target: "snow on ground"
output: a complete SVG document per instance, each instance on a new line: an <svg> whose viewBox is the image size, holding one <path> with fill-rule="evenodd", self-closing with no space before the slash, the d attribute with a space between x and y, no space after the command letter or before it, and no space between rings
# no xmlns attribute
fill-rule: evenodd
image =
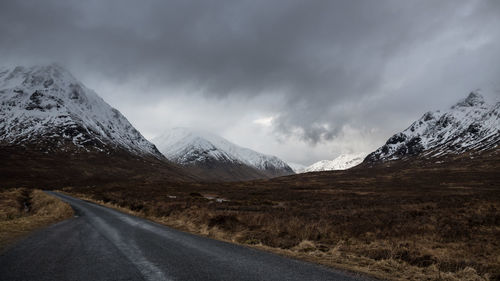
<svg viewBox="0 0 500 281"><path fill-rule="evenodd" d="M221 137L211 133L192 130L187 128L174 128L167 131L152 140L157 146L160 151L170 160L180 164L184 165L213 160L245 164L260 170L277 169L288 170L292 171L288 164L275 156L267 155L236 145Z"/></svg>
<svg viewBox="0 0 500 281"><path fill-rule="evenodd" d="M399 159L408 155L421 155L433 157L462 152L473 149L479 150L490 149L496 147L500 140L500 102L493 104L487 104L483 97L477 92L472 92L467 97L456 104L448 110L444 111L427 112L418 120L405 130L393 136L381 147L367 157L367 161L383 161Z"/></svg>
<svg viewBox="0 0 500 281"><path fill-rule="evenodd" d="M161 157L154 146L139 133L120 112L109 105L93 91L87 88L63 68L54 64L41 66L6 68L0 69L0 141L12 143L24 143L50 139L59 140L65 139L71 141L78 147L102 150L103 147L119 147L138 154L149 154Z"/></svg>
<svg viewBox="0 0 500 281"><path fill-rule="evenodd" d="M305 168L302 172L330 171L333 170L343 170L348 169L355 166L359 164L365 159L366 153L357 153L355 154L343 154L332 160L322 160L315 163Z"/></svg>

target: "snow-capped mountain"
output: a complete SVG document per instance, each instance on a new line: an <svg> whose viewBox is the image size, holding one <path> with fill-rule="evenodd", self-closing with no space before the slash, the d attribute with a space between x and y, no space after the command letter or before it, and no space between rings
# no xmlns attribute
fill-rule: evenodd
<svg viewBox="0 0 500 281"><path fill-rule="evenodd" d="M289 162L287 163L296 174L303 173L305 169L308 166L301 164L297 163L293 163Z"/></svg>
<svg viewBox="0 0 500 281"><path fill-rule="evenodd" d="M418 120L405 130L392 136L384 145L366 157L365 162L373 162L395 160L410 156L437 157L471 151L479 152L497 148L500 142L500 102L493 104L487 104L482 96L477 92L473 92L446 111L427 112Z"/></svg>
<svg viewBox="0 0 500 281"><path fill-rule="evenodd" d="M91 151L101 151L108 152L118 149L124 150L139 155L148 155L164 159L155 146L143 137L120 112L109 105L93 91L87 88L67 71L56 64L42 66L6 68L0 68L0 143L12 145L30 145L46 151L58 150Z"/></svg>
<svg viewBox="0 0 500 281"><path fill-rule="evenodd" d="M245 171L238 171L241 175L237 179L248 178L270 177L294 174L293 170L283 161L276 157L259 153L250 149L238 146L219 136L206 132L202 132L184 128L174 128L157 137L152 140L167 159L184 166L195 166L212 170L219 170L226 169L228 173L236 173L233 169L251 168L247 176Z"/></svg>
<svg viewBox="0 0 500 281"><path fill-rule="evenodd" d="M343 170L348 169L357 165L363 162L366 153L358 153L356 154L343 154L339 156L332 160L322 160L315 163L305 168L303 172L331 171L332 170Z"/></svg>

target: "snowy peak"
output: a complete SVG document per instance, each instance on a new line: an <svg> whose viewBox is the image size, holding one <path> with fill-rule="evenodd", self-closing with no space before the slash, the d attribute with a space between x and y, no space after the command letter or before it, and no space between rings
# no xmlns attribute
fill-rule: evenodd
<svg viewBox="0 0 500 281"><path fill-rule="evenodd" d="M245 165L273 176L293 174L293 170L283 161L276 157L256 152L250 149L238 146L219 136L206 132L196 131L185 128L174 128L166 132L153 140L161 152L170 160L182 165L207 165L208 162L212 165L224 164Z"/></svg>
<svg viewBox="0 0 500 281"><path fill-rule="evenodd" d="M452 109L459 107L480 107L484 105L486 103L484 97L477 91L473 91L464 99L459 102L454 106L453 105Z"/></svg>
<svg viewBox="0 0 500 281"><path fill-rule="evenodd" d="M8 143L12 145L33 145L47 151L52 150L68 149L68 145L78 151L87 151L91 150L106 151L121 149L140 155L151 155L162 158L155 146L146 140L128 121L119 111L113 108L94 92L87 88L63 68L55 64L41 66L6 68L0 69L0 142Z"/></svg>
<svg viewBox="0 0 500 281"><path fill-rule="evenodd" d="M448 110L443 112L439 111L425 113L422 117L405 130L392 136L385 144L374 152L367 156L365 161L372 162L394 160L412 156L435 157L453 154L457 154L469 151L482 151L497 148L500 141L500 118L499 111L500 103L492 104L487 104L483 97L477 92L472 92L464 99L459 102Z"/></svg>
<svg viewBox="0 0 500 281"><path fill-rule="evenodd" d="M208 138L212 137L208 134L199 133L183 128L176 128L166 132L162 135L154 139L153 142L157 144L160 151L162 153L170 160L176 163L184 165L194 164L197 162L204 162L209 160L226 161L232 161L231 156L226 152L216 147Z"/></svg>
<svg viewBox="0 0 500 281"><path fill-rule="evenodd" d="M50 65L26 67L22 66L18 66L13 69L4 68L0 69L0 88L11 88L11 87L23 89L38 88L36 89L60 88L66 84L78 84L78 81L67 71L55 63Z"/></svg>
<svg viewBox="0 0 500 281"><path fill-rule="evenodd" d="M315 163L305 168L303 172L331 171L332 170L343 170L348 169L357 165L363 162L366 153L359 153L355 154L343 154L332 160L322 160Z"/></svg>

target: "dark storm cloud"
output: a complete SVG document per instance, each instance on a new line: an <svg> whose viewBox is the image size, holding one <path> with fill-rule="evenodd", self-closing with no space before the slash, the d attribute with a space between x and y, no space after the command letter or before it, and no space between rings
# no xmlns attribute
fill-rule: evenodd
<svg viewBox="0 0 500 281"><path fill-rule="evenodd" d="M202 93L207 97L222 98L236 95L251 98L258 95L266 95L271 99L283 98L275 123L276 129L285 135L298 134L305 140L314 142L335 137L346 123L365 126L385 119L375 112L398 111L402 114L418 110L414 105L430 106L422 100L436 95L422 91L445 85L449 87L441 90L443 99L465 94L469 90L500 76L499 25L500 1L367 1L271 1L265 0L233 1L49 1L4 1L0 2L0 57L10 63L33 61L55 61L120 82L135 77L146 78L153 86L174 85ZM411 69L428 60L431 68L428 75L417 73L411 81L391 81L387 76ZM484 45L474 46L474 41L484 39ZM472 44L470 49L460 47L465 43ZM481 69L466 69L472 65Z"/></svg>

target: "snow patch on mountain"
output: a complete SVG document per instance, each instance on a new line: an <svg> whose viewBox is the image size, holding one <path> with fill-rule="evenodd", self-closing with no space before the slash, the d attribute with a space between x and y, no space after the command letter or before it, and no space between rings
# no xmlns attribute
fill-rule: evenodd
<svg viewBox="0 0 500 281"><path fill-rule="evenodd" d="M240 164L244 164L263 171L270 170L280 170L286 173L293 174L293 170L283 161L277 157L263 154L234 144L219 136L206 132L197 131L185 128L174 128L157 137L152 140L167 159L182 165L188 165L211 161L216 161Z"/></svg>
<svg viewBox="0 0 500 281"><path fill-rule="evenodd" d="M422 117L405 130L392 136L385 144L374 152L367 156L365 161L370 162L395 160L410 156L436 157L451 154L456 154L471 150L480 151L496 148L500 141L500 102L493 104L487 104L482 95L477 92L472 92L464 99L460 101L448 110L443 112L439 111L429 112L425 113Z"/></svg>
<svg viewBox="0 0 500 281"><path fill-rule="evenodd" d="M93 91L87 88L63 68L55 64L41 66L6 68L0 68L0 141L5 143L14 144L51 145L63 150L71 143L79 149L104 151L119 148L141 155L152 155L163 158L154 145L145 139L129 122L120 112L109 105Z"/></svg>
<svg viewBox="0 0 500 281"><path fill-rule="evenodd" d="M342 154L336 158L332 160L322 160L315 163L305 168L303 171L304 172L331 171L332 170L343 170L348 169L357 165L363 162L366 153L357 153L355 154Z"/></svg>

